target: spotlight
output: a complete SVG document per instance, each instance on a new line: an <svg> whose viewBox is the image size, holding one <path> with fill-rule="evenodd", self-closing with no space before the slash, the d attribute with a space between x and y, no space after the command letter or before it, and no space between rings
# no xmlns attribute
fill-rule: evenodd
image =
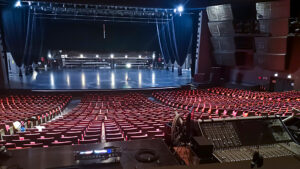
<svg viewBox="0 0 300 169"><path fill-rule="evenodd" d="M155 53L153 53L152 58L155 59Z"/></svg>
<svg viewBox="0 0 300 169"><path fill-rule="evenodd" d="M181 13L184 11L184 7L181 5L177 7L177 11Z"/></svg>
<svg viewBox="0 0 300 169"><path fill-rule="evenodd" d="M278 73L276 73L275 72L274 77L278 77Z"/></svg>
<svg viewBox="0 0 300 169"><path fill-rule="evenodd" d="M96 58L99 58L99 55L97 53Z"/></svg>
<svg viewBox="0 0 300 169"><path fill-rule="evenodd" d="M289 79L293 78L292 77L292 75L290 74L286 77Z"/></svg>
<svg viewBox="0 0 300 169"><path fill-rule="evenodd" d="M111 53L110 58L114 58L114 54L112 54Z"/></svg>
<svg viewBox="0 0 300 169"><path fill-rule="evenodd" d="M131 64L129 63L127 63L126 66L126 68L131 68Z"/></svg>
<svg viewBox="0 0 300 169"><path fill-rule="evenodd" d="M141 59L141 55L137 56L140 58L138 59Z"/></svg>
<svg viewBox="0 0 300 169"><path fill-rule="evenodd" d="M125 58L128 58L128 55L125 55Z"/></svg>
<svg viewBox="0 0 300 169"><path fill-rule="evenodd" d="M22 5L20 0L16 1L16 2L14 6L17 8L21 7Z"/></svg>
<svg viewBox="0 0 300 169"><path fill-rule="evenodd" d="M83 54L80 54L80 58L83 58L84 57Z"/></svg>
<svg viewBox="0 0 300 169"><path fill-rule="evenodd" d="M51 53L48 53L48 58L51 59L52 57Z"/></svg>

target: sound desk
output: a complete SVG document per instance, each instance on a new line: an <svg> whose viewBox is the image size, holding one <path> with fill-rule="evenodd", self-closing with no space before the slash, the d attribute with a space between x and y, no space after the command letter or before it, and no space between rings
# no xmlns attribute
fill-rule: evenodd
<svg viewBox="0 0 300 169"><path fill-rule="evenodd" d="M198 125L201 132L202 137L204 137L212 143L213 147L213 155L219 162L224 163L231 162L248 161L253 159L253 155L256 151L264 158L274 158L292 156L299 154L300 147L294 144L289 134L285 129L282 122L279 118L273 117L250 117L248 118L239 118L217 119L198 121ZM194 150L195 152L199 151L198 155L202 149Z"/></svg>

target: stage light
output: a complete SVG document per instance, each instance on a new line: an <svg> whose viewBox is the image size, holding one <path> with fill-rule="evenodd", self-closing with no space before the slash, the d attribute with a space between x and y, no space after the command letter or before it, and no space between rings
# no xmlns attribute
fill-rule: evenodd
<svg viewBox="0 0 300 169"><path fill-rule="evenodd" d="M286 77L289 79L293 78L292 77L292 75L290 74Z"/></svg>
<svg viewBox="0 0 300 169"><path fill-rule="evenodd" d="M17 8L21 7L22 5L20 0L16 1L16 2L14 6Z"/></svg>
<svg viewBox="0 0 300 169"><path fill-rule="evenodd" d="M181 13L184 11L184 7L181 5L177 7L177 11Z"/></svg>
<svg viewBox="0 0 300 169"><path fill-rule="evenodd" d="M127 63L126 66L126 68L131 68L131 64L129 63Z"/></svg>
<svg viewBox="0 0 300 169"><path fill-rule="evenodd" d="M114 54L111 54L110 57L111 58L113 59L114 58Z"/></svg>
<svg viewBox="0 0 300 169"><path fill-rule="evenodd" d="M80 54L80 58L84 58L83 54Z"/></svg>
<svg viewBox="0 0 300 169"><path fill-rule="evenodd" d="M96 58L99 58L99 55L97 53Z"/></svg>
<svg viewBox="0 0 300 169"><path fill-rule="evenodd" d="M155 54L154 52L152 56L153 60L155 59Z"/></svg>
<svg viewBox="0 0 300 169"><path fill-rule="evenodd" d="M69 88L70 86L70 77L69 73L67 73L66 77L66 81Z"/></svg>
<svg viewBox="0 0 300 169"><path fill-rule="evenodd" d="M140 58L138 59L141 59L141 55L137 56Z"/></svg>
<svg viewBox="0 0 300 169"><path fill-rule="evenodd" d="M48 53L48 58L51 59L52 57L51 53Z"/></svg>
<svg viewBox="0 0 300 169"><path fill-rule="evenodd" d="M81 75L82 87L84 88L86 84L85 81L86 83L85 78L85 74L83 72Z"/></svg>
<svg viewBox="0 0 300 169"><path fill-rule="evenodd" d="M278 73L276 73L275 72L274 77L278 77Z"/></svg>
<svg viewBox="0 0 300 169"><path fill-rule="evenodd" d="M125 58L128 58L128 55L125 55Z"/></svg>

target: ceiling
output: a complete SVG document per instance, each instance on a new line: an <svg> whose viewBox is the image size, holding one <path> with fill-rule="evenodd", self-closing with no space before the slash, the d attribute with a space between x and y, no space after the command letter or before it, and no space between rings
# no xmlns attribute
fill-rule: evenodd
<svg viewBox="0 0 300 169"><path fill-rule="evenodd" d="M142 7L155 8L171 8L171 9L175 8L179 5L184 5L185 8L202 8L207 6L220 4L231 3L255 2L264 1L272 1L270 0L83 0L33 0L29 0L32 1L55 2L66 3L74 3L95 4L105 5L126 6ZM0 0L0 4L6 4L13 3L17 0ZM23 0L21 1L25 1L27 0Z"/></svg>

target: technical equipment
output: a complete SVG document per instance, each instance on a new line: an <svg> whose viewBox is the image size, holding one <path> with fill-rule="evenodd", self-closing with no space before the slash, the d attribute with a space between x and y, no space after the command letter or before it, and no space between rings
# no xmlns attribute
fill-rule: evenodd
<svg viewBox="0 0 300 169"><path fill-rule="evenodd" d="M213 156L220 162L235 162L248 160L253 161L255 156L256 160L262 160L259 158L270 158L288 156L292 156L298 153L292 149L295 149L290 146L293 142L289 134L285 128L283 123L279 117L250 117L246 118L241 118L216 119L204 120L199 120L198 123L202 136L208 139L213 145ZM300 147L296 146L298 150L300 149ZM254 165L260 165L260 161L259 164Z"/></svg>
<svg viewBox="0 0 300 169"><path fill-rule="evenodd" d="M197 155L199 157L202 159L210 159L212 157L213 149L213 145L206 137L202 136L198 136L196 137L192 137L191 140L191 147Z"/></svg>
<svg viewBox="0 0 300 169"><path fill-rule="evenodd" d="M76 163L81 164L88 164L111 163L116 163L120 162L121 152L120 148L116 147L108 147L110 148L98 149L83 151L75 151L75 159Z"/></svg>

